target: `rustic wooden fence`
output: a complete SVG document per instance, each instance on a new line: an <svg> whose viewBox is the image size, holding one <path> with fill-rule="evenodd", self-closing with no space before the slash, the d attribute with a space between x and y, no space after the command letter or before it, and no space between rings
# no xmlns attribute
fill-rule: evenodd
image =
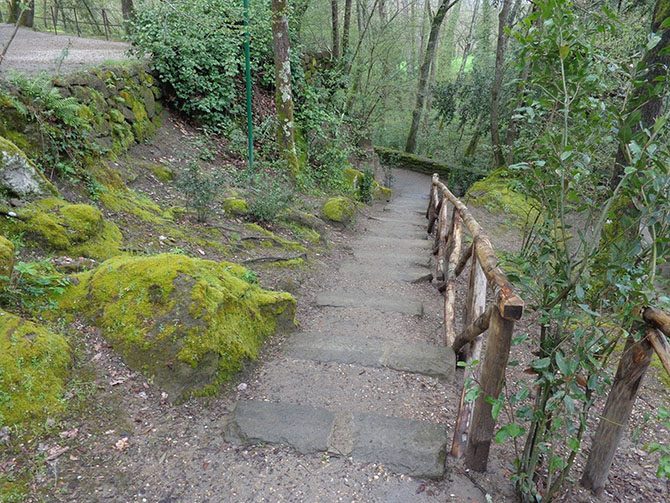
<svg viewBox="0 0 670 503"><path fill-rule="evenodd" d="M459 458L465 456L465 466L476 471L486 471L491 442L494 436L495 422L489 397L497 398L501 394L515 323L523 316L524 304L501 269L490 240L464 204L441 181L435 173L432 178L430 201L426 215L428 219L428 233L436 235L433 249L436 285L444 295L444 342L453 348L460 360L466 362L464 380L450 455ZM645 326L646 336L638 341L628 338L594 438L582 478L582 484L597 494L602 493L617 448L624 433L643 377L655 351L666 371L670 374L670 314L653 308L645 308L640 311L641 321ZM456 279L470 263L470 270L463 317L463 329L456 334ZM469 384L479 381L480 391L474 403L466 399ZM485 355L481 360L484 332L488 332ZM490 288L495 302L487 307L487 292ZM463 249L465 231L471 236L471 243Z"/></svg>
<svg viewBox="0 0 670 503"><path fill-rule="evenodd" d="M490 240L468 209L440 180L438 174L433 174L429 206L427 212L429 234L435 233L433 252L435 259L435 279L440 282L438 288L444 292L444 342L466 361L465 377L451 451L452 456L461 457L465 454L466 466L477 471L486 471L491 441L494 435L495 422L492 416L492 405L486 397L498 397L502 390L515 322L522 317L524 304L501 269ZM456 279L470 262L471 266L464 311L463 330L457 334L455 326L456 308ZM480 392L474 403L466 400L468 383L479 381ZM483 344L483 334L487 331L486 352L481 364L474 364L480 360ZM487 289L492 291L495 303L487 307ZM468 232L472 242L463 250L464 232Z"/></svg>
<svg viewBox="0 0 670 503"><path fill-rule="evenodd" d="M119 10L106 8L97 8L86 0L70 3L62 0L49 2L37 0L34 21L35 25L46 31L52 31L56 34L63 33L75 33L80 37L84 35L104 36L107 40L120 37L126 32L122 14Z"/></svg>

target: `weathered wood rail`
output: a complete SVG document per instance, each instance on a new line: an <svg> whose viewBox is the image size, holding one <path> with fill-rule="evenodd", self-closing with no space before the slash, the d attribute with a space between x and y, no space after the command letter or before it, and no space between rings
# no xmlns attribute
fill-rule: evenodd
<svg viewBox="0 0 670 503"><path fill-rule="evenodd" d="M428 234L435 234L433 253L435 260L434 278L438 281L438 288L444 292L444 342L454 350L466 363L464 381L450 455L457 457L465 456L466 466L477 471L486 471L490 447L494 435L495 421L492 416L492 406L487 397L497 398L501 394L515 323L523 316L524 304L499 266L499 262L489 238L464 204L440 180L436 173L432 178L430 201L426 215L428 219ZM456 306L456 279L466 267L470 262L470 273L464 309L463 330L457 334L455 328ZM467 400L468 384L479 381L480 392L474 403ZM485 355L480 365L476 363L480 361L484 340L484 332L488 332ZM487 307L487 289L492 291L496 303ZM463 250L464 232L471 236L471 244Z"/></svg>
<svg viewBox="0 0 670 503"><path fill-rule="evenodd" d="M636 342L630 335L627 339L606 404L600 419L582 477L581 484L598 495L603 492L616 451L625 431L641 384L655 351L664 369L670 376L670 346L667 340L670 335L670 314L654 308L648 307L641 310L640 314L644 327L645 336Z"/></svg>

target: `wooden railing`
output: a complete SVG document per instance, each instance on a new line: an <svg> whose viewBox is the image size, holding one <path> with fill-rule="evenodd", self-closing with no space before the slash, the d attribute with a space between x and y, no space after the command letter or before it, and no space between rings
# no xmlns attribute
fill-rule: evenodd
<svg viewBox="0 0 670 503"><path fill-rule="evenodd" d="M615 454L626 428L643 378L651 361L654 351L657 355L666 372L670 375L670 346L667 340L670 336L670 314L654 308L648 307L641 310L640 315L644 324L645 337L635 341L632 336L628 337L597 429L592 444L589 456L581 480L582 485L600 495L604 489Z"/></svg>
<svg viewBox="0 0 670 503"><path fill-rule="evenodd" d="M491 441L494 435L495 421L492 416L492 405L487 397L497 398L502 390L515 322L521 318L524 310L524 302L516 293L502 270L490 240L468 209L440 180L438 174L433 174L428 211L428 234L436 234L432 253L435 257L435 268L434 277L440 290L444 292L444 343L451 346L459 357L466 362L464 381L451 450L452 456L461 457L465 454L466 466L477 471L486 471ZM456 279L470 262L470 273L465 302L463 330L456 334L455 322L456 310ZM466 399L467 384L475 381L479 381L480 391L474 404ZM480 365L475 363L481 359L484 331L488 333L485 355ZM487 307L487 289L492 291L495 303ZM464 232L468 232L472 242L463 250Z"/></svg>

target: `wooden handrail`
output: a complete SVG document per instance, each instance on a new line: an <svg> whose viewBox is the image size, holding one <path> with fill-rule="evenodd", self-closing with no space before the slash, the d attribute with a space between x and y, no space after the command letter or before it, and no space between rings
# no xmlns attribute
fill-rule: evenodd
<svg viewBox="0 0 670 503"><path fill-rule="evenodd" d="M512 285L499 267L499 261L494 251L490 240L465 204L456 197L439 179L438 175L433 175L433 185L437 187L441 193L458 211L476 244L475 251L479 262L489 283L497 290L498 304L501 316L506 319L515 320L521 319L524 307L524 302L514 291Z"/></svg>
<svg viewBox="0 0 670 503"><path fill-rule="evenodd" d="M453 348L466 363L464 381L451 450L451 454L456 457L466 456L466 466L477 471L485 471L495 426L488 397L498 397L501 391L510 350L515 321L522 317L524 304L501 269L490 240L464 203L457 198L439 178L435 173L432 178L429 205L426 214L428 221L428 233L436 233L432 252L435 257L435 270L434 277L438 290L444 293L444 342ZM457 335L455 330L456 300L456 279L469 263L470 269L463 324L465 328ZM476 381L480 382L481 392L474 403L466 399L467 391L465 384ZM489 285L495 296L497 304L486 307L486 293ZM489 331L484 360L478 365L484 341L483 333ZM471 235L472 242L462 251L464 231Z"/></svg>

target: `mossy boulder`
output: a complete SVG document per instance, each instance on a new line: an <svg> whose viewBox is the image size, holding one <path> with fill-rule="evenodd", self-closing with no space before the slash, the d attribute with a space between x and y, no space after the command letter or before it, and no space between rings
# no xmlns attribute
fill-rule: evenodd
<svg viewBox="0 0 670 503"><path fill-rule="evenodd" d="M467 204L483 207L492 213L509 215L510 219L509 223L516 227L522 227L534 221L541 207L538 201L519 192L519 182L504 168L499 168L491 173L486 177L476 182L468 189L465 198Z"/></svg>
<svg viewBox="0 0 670 503"><path fill-rule="evenodd" d="M178 401L194 394L207 394L217 391L219 385L242 367L244 361L256 357L264 339L280 328L293 327L296 301L289 294L264 290L254 284L254 277L243 267L230 263L220 263L174 254L165 254L147 257L116 257L103 263L95 270L77 275L74 283L59 300L61 309L84 316L101 329L103 335L122 356L128 365L150 377Z"/></svg>
<svg viewBox="0 0 670 503"><path fill-rule="evenodd" d="M348 167L343 170L343 176L347 184L347 186L354 194L358 195L360 191L361 183L365 175L363 172L352 167ZM375 180L372 181L372 193L374 198L380 200L389 200L392 196L392 189L385 187Z"/></svg>
<svg viewBox="0 0 670 503"><path fill-rule="evenodd" d="M69 346L64 337L36 324L4 311L0 310L0 427L7 425L21 425L29 429L42 421L59 413L63 408L62 398L71 358Z"/></svg>
<svg viewBox="0 0 670 503"><path fill-rule="evenodd" d="M38 171L22 150L17 147L14 143L3 137L0 137L0 187L12 196L16 196L20 198L27 198L56 192L52 184L46 179L42 173Z"/></svg>
<svg viewBox="0 0 670 503"><path fill-rule="evenodd" d="M121 232L115 224L105 220L99 210L93 206L82 204L72 204L57 198L50 198L37 201L18 210L16 217L1 217L0 228L4 233L15 234L22 233L49 251L55 251L74 256L83 256L98 259L105 259L118 254L122 239Z"/></svg>
<svg viewBox="0 0 670 503"><path fill-rule="evenodd" d="M245 199L237 197L228 197L222 200L222 206L225 212L232 215L239 215L239 216L248 214L249 208L247 201Z"/></svg>
<svg viewBox="0 0 670 503"><path fill-rule="evenodd" d="M356 208L355 203L346 197L334 197L328 199L323 205L321 210L323 217L332 222L346 224L352 221L354 217Z"/></svg>
<svg viewBox="0 0 670 503"><path fill-rule="evenodd" d="M169 168L161 164L153 164L149 168L153 174L159 181L164 182L169 182L174 180L175 176L174 172Z"/></svg>
<svg viewBox="0 0 670 503"><path fill-rule="evenodd" d="M0 276L9 278L11 275L14 267L15 259L15 248L12 242L7 239L3 236L0 236ZM0 279L0 287L2 284L4 280Z"/></svg>

